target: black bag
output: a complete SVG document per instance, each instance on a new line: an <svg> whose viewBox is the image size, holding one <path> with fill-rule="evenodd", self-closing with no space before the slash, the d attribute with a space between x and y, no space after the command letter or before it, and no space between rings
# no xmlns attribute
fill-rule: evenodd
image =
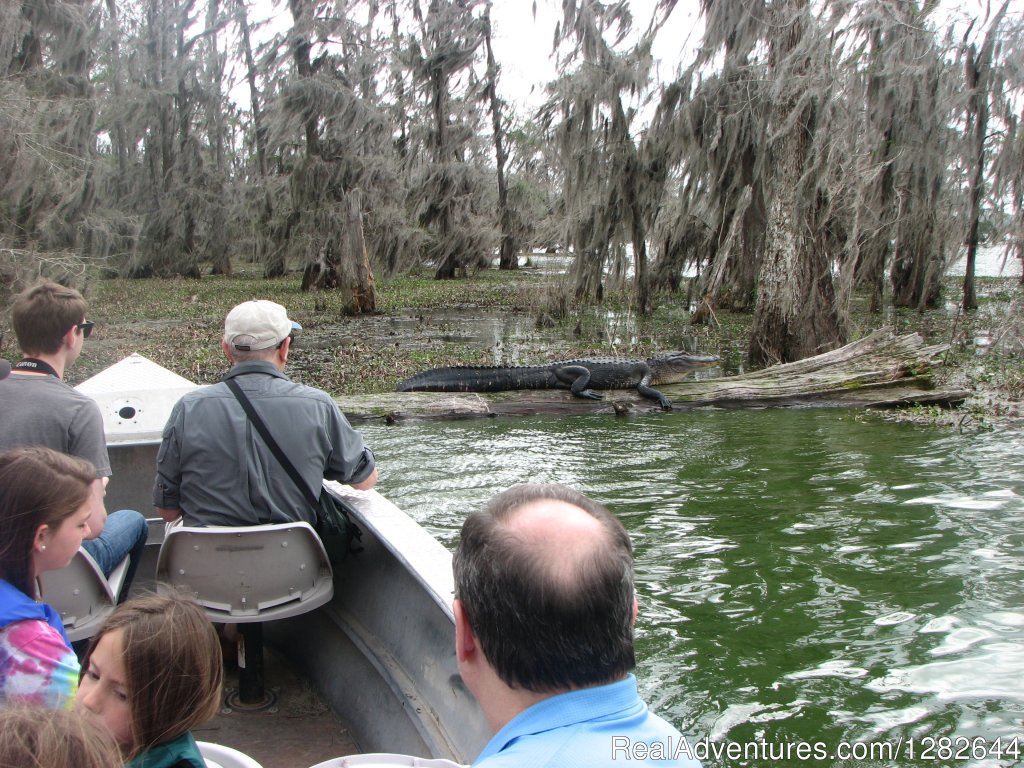
<svg viewBox="0 0 1024 768"><path fill-rule="evenodd" d="M361 551L358 543L362 535L361 529L353 522L351 509L348 503L330 493L327 489L322 489L317 508L317 523L315 527L332 564L336 565L341 563L349 553Z"/></svg>
<svg viewBox="0 0 1024 768"><path fill-rule="evenodd" d="M350 504L321 488L320 497L316 499L291 462L277 444L247 397L234 379L230 378L224 381L245 411L248 417L280 464L284 468L316 514L316 523L314 527L323 544L332 565L340 564L350 552L362 551L357 543L363 533L353 521L353 512Z"/></svg>

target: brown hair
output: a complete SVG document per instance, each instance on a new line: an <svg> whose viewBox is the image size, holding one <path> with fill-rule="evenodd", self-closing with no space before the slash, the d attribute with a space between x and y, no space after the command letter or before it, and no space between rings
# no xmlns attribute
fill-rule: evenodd
<svg viewBox="0 0 1024 768"><path fill-rule="evenodd" d="M78 291L43 278L15 297L12 310L12 324L22 352L27 355L56 353L59 349L61 340L71 327L81 323L85 318L88 304Z"/></svg>
<svg viewBox="0 0 1024 768"><path fill-rule="evenodd" d="M514 487L494 496L482 511L467 516L453 560L456 599L460 599L466 616L484 654L502 681L513 688L542 693L616 681L635 667L632 626L634 593L632 544L624 526L604 506L571 488L555 484L527 484ZM564 579L565 561L554 561L550 553L532 545L512 530L511 524L518 512L527 505L545 501L560 501L581 509L601 524L602 536L572 563L572 579Z"/></svg>
<svg viewBox="0 0 1024 768"><path fill-rule="evenodd" d="M96 479L95 466L83 459L63 454L41 446L12 449L0 455L0 577L28 595L35 596L31 555L36 532L42 524L56 529L88 500L91 485Z"/></svg>
<svg viewBox="0 0 1024 768"><path fill-rule="evenodd" d="M69 710L50 709L5 703L0 713L0 768L120 768L123 764L120 752L113 738L106 729Z"/></svg>
<svg viewBox="0 0 1024 768"><path fill-rule="evenodd" d="M125 685L131 717L132 747L125 759L131 759L159 744L175 739L212 718L219 710L223 678L221 646L215 630L200 606L184 595L146 595L131 599L116 608L93 639L81 665L83 676L89 668L91 656L99 640L109 632L121 630L124 653Z"/></svg>

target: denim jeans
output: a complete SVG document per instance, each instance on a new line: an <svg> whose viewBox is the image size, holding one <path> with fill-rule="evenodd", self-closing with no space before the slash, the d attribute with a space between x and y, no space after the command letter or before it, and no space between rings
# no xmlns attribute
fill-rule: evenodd
<svg viewBox="0 0 1024 768"><path fill-rule="evenodd" d="M109 514L100 535L96 538L83 541L82 546L99 565L105 576L109 576L126 555L131 558L119 596L118 602L123 602L126 598L142 556L148 533L148 525L143 515L133 510L121 510Z"/></svg>

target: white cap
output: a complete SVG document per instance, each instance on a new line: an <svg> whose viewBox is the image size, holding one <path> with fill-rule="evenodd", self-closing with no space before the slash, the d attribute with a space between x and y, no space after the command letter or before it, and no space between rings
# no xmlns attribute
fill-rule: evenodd
<svg viewBox="0 0 1024 768"><path fill-rule="evenodd" d="M225 326L224 341L235 349L241 351L254 351L268 349L276 346L294 332L301 330L301 325L289 319L283 306L267 300L253 300L235 306L226 317Z"/></svg>

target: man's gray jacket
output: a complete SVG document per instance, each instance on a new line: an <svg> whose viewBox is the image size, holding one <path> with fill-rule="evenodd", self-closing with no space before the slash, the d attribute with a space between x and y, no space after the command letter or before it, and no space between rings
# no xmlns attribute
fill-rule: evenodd
<svg viewBox="0 0 1024 768"><path fill-rule="evenodd" d="M198 389L183 396L174 407L164 429L158 456L153 505L163 508L181 508L184 525L242 525L304 521L315 525L315 513L250 422L236 398L223 382ZM292 382L271 363L259 361L236 364L225 377L235 378L274 438L315 495L319 497L322 478L353 484L365 480L374 470L374 458L359 432L353 429L331 397L324 391Z"/></svg>

